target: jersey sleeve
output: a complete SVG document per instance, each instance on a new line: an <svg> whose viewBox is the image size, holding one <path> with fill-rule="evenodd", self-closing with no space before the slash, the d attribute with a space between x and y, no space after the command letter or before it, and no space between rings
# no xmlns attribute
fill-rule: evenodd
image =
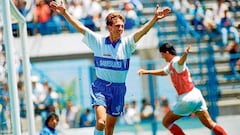
<svg viewBox="0 0 240 135"><path fill-rule="evenodd" d="M170 72L169 73L169 68L170 64L167 64L163 69L163 70L165 74L169 74Z"/></svg>
<svg viewBox="0 0 240 135"><path fill-rule="evenodd" d="M136 49L137 44L135 43L134 38L134 34L129 35L127 38L126 36L129 47L131 53L133 53Z"/></svg>
<svg viewBox="0 0 240 135"><path fill-rule="evenodd" d="M101 42L101 38L103 38L98 34L93 32L93 31L86 29L86 31L84 37L82 41L93 51L95 51L99 49L99 43Z"/></svg>
<svg viewBox="0 0 240 135"><path fill-rule="evenodd" d="M179 59L180 61L180 57L178 57L174 60L173 64L173 68L179 73L183 72L185 70L186 66L186 62L183 62L185 63L181 65L179 64L178 63Z"/></svg>

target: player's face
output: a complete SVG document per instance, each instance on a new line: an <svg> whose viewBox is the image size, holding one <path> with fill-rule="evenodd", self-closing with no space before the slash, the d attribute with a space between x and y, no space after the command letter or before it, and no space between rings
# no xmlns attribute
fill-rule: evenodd
<svg viewBox="0 0 240 135"><path fill-rule="evenodd" d="M48 121L48 126L51 128L55 129L58 123L58 119L53 117Z"/></svg>
<svg viewBox="0 0 240 135"><path fill-rule="evenodd" d="M168 57L168 53L167 52L165 53L161 52L161 55L163 59L165 59L166 62L169 62Z"/></svg>
<svg viewBox="0 0 240 135"><path fill-rule="evenodd" d="M115 37L120 37L122 34L124 30L124 23L121 19L117 18L115 20L114 18L112 25L108 26L110 34L114 36Z"/></svg>

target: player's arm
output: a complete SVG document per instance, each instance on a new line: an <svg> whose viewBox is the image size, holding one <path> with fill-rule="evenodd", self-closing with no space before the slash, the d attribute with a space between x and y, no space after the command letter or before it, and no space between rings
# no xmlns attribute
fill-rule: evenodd
<svg viewBox="0 0 240 135"><path fill-rule="evenodd" d="M183 65L186 60L191 46L190 45L188 46L187 47L184 52L182 56L181 56L179 61L178 62L179 65Z"/></svg>
<svg viewBox="0 0 240 135"><path fill-rule="evenodd" d="M137 73L140 75L144 75L148 74L162 76L167 75L164 71L163 69L153 70L139 69Z"/></svg>
<svg viewBox="0 0 240 135"><path fill-rule="evenodd" d="M164 18L165 17L170 14L171 10L169 7L167 7L161 10L159 9L159 5L157 5L156 8L154 17L150 20L137 31L136 32L134 35L134 41L136 42L140 40L142 36L143 36L153 27L154 23L160 19Z"/></svg>
<svg viewBox="0 0 240 135"><path fill-rule="evenodd" d="M54 1L51 1L49 5L51 9L64 16L68 22L69 22L73 25L76 30L83 34L85 34L85 30L86 28L79 20L75 18L69 13L65 7L64 6L62 1L60 4L59 4Z"/></svg>

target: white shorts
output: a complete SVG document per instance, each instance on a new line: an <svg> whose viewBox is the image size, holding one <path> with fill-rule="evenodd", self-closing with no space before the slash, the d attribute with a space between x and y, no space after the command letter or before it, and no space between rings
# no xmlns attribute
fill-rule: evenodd
<svg viewBox="0 0 240 135"><path fill-rule="evenodd" d="M178 96L177 102L173 107L173 113L177 115L184 116L188 116L192 113L199 111L207 110L207 106L205 101L202 95L200 90L196 88L193 88L193 90L187 93L181 94L183 95Z"/></svg>

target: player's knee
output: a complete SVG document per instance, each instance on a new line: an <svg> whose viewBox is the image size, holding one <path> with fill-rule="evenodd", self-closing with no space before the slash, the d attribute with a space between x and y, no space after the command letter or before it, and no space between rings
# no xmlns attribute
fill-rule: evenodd
<svg viewBox="0 0 240 135"><path fill-rule="evenodd" d="M106 125L106 124L105 120L101 119L100 119L96 121L96 124L99 129L104 129Z"/></svg>
<svg viewBox="0 0 240 135"><path fill-rule="evenodd" d="M166 128L170 127L168 126L172 124L169 122L167 121L169 120L164 119L162 121L163 126Z"/></svg>
<svg viewBox="0 0 240 135"><path fill-rule="evenodd" d="M168 124L166 122L162 121L163 126L166 128L168 128Z"/></svg>

